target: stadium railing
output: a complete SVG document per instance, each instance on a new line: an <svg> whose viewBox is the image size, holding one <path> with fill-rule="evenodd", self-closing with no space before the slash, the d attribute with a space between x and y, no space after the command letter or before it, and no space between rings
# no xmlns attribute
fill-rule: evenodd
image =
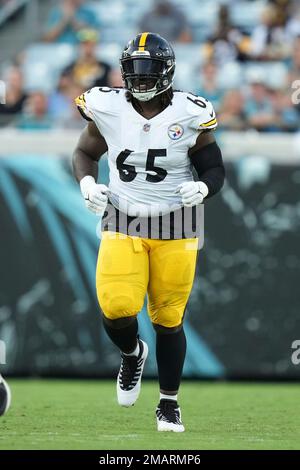
<svg viewBox="0 0 300 470"><path fill-rule="evenodd" d="M217 137L223 151L225 157L225 161L236 161L243 156L251 155L262 156L268 159L271 163L278 164L299 164L300 154L300 134L280 133L260 133L254 130L239 132L219 131ZM47 148L47 154L70 156L71 155L79 137L79 130L60 130L34 131L25 131L9 128L2 128L0 132L1 147L5 150L5 156L28 153L33 154L35 153L39 155L44 153Z"/></svg>

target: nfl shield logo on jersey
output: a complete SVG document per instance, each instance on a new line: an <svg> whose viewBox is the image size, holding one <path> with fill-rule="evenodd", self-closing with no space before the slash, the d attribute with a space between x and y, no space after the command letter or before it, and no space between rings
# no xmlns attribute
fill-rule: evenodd
<svg viewBox="0 0 300 470"><path fill-rule="evenodd" d="M182 126L178 124L172 124L168 129L168 133L169 137L173 140L177 140L183 136L184 130Z"/></svg>
<svg viewBox="0 0 300 470"><path fill-rule="evenodd" d="M150 124L146 123L148 124L144 124L143 129L145 132L149 132L151 127Z"/></svg>

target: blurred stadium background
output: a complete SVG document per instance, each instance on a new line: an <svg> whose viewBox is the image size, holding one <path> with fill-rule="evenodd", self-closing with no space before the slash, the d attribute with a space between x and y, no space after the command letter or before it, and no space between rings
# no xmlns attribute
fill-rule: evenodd
<svg viewBox="0 0 300 470"><path fill-rule="evenodd" d="M112 0L85 1L67 0L0 0L0 79L6 84L6 102L0 105L0 221L1 225L0 264L0 338L7 344L7 364L1 369L6 376L113 377L119 365L119 355L104 333L95 296L94 275L98 245L97 218L87 212L70 169L71 154L84 123L74 106L73 98L92 86L121 86L118 61L121 50L129 39L142 30L157 32L172 42L177 56L176 87L202 95L213 102L219 117L217 136L224 153L228 180L221 194L207 203L205 215L206 237L204 250L200 253L196 280L189 304L186 325L189 344L184 377L195 378L300 379L300 367L291 362L292 343L300 332L299 299L300 262L299 251L300 205L299 199L300 179L300 107L292 98L294 81L300 78L300 3L292 0L215 0L156 1ZM140 318L141 335L150 345L151 354L145 371L148 377L156 376L154 334L144 308ZM108 168L104 157L100 164L100 181L107 182Z"/></svg>

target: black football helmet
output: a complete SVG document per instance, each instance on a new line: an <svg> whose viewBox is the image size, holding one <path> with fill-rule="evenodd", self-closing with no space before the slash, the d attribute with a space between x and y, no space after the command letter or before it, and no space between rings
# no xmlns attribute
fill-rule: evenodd
<svg viewBox="0 0 300 470"><path fill-rule="evenodd" d="M149 32L145 32L138 35L128 43L123 52L120 61L121 72L125 87L138 101L148 101L169 89L173 83L175 68L175 55L170 43L159 35Z"/></svg>

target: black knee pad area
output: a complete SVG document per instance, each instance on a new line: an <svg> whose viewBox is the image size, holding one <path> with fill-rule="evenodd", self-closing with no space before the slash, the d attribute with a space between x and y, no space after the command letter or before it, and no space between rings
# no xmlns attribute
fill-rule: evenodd
<svg viewBox="0 0 300 470"><path fill-rule="evenodd" d="M127 317L115 319L113 320L106 317L105 316L104 314L103 316L102 314L104 323L109 327L115 329L121 329L125 328L129 326L136 321L136 316L131 317Z"/></svg>
<svg viewBox="0 0 300 470"><path fill-rule="evenodd" d="M157 324L152 324L157 334L161 334L164 335L169 334L173 334L177 333L182 330L183 326L183 324L181 324L175 327L167 327Z"/></svg>

